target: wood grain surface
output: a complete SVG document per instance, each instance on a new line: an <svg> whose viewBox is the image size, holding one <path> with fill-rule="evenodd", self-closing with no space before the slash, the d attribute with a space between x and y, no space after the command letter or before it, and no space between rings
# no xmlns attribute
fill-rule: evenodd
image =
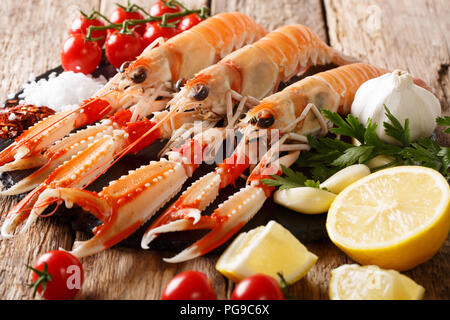
<svg viewBox="0 0 450 320"><path fill-rule="evenodd" d="M371 1L349 0L281 0L277 1L249 0L184 0L185 5L192 7L210 5L212 13L228 11L239 11L249 14L269 30L282 25L292 23L301 23L310 27L333 46L345 53L381 67L405 69L425 80L439 98L445 114L450 114L449 66L450 62L450 8L447 0L384 0ZM37 75L59 64L59 51L71 21L78 14L77 7L87 11L95 7L108 15L117 1L97 0L3 0L0 9L0 14L6 21L0 25L0 98L6 99L8 93L17 91L22 83L26 82L31 74ZM158 299L165 284L177 273L191 269L204 271L212 280L219 299L224 299L230 296L233 285L214 269L217 256L211 255L176 265L164 263L161 258L174 253L143 251L117 246L109 250L82 260L86 277L78 299ZM73 232L70 227L51 219L42 219L28 232L12 239L0 240L0 299L31 299L31 293L25 284L31 281L30 274L25 267L46 251L60 247L70 249L74 241L83 239L85 235ZM308 249L319 256L319 260L306 276L289 290L300 299L328 299L328 284L331 270L339 265L353 262L327 240L308 244ZM450 299L450 238L431 260L405 273L426 288L425 299ZM4 213L16 201L13 197L0 198L0 208ZM135 2L149 8L153 1L140 0ZM448 137L441 132L438 139L450 145Z"/></svg>

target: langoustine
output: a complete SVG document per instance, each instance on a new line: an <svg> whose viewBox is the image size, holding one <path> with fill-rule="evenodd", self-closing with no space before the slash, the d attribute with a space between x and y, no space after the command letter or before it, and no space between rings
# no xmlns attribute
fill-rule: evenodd
<svg viewBox="0 0 450 320"><path fill-rule="evenodd" d="M331 63L340 64L354 62L342 56L323 42L305 26L295 25L280 28L253 44L238 50L223 59L219 63L205 69L185 85L170 103L170 111L152 128L142 136L142 140L151 135L180 115L191 115L195 120L199 120L209 129L200 133L187 141L179 148L172 149L168 154L168 160L162 159L139 169L120 179L121 192L117 194L114 184L98 194L70 188L45 188L32 210L29 220L35 219L49 201L65 200L70 203L77 203L98 217L103 223L96 231L93 238L77 246L72 252L78 256L85 256L102 250L120 241L134 231L149 218L177 192L198 166L198 162L191 163L197 155L196 151L208 149L212 144L223 141L225 128L233 128L241 113L258 103L259 99L274 92L281 81L286 81L296 74L304 72L310 65ZM144 199L150 193L158 194L149 203L144 205ZM213 128L217 122L226 117L225 126L221 128ZM233 113L233 100L240 103ZM136 180L141 182L136 186Z"/></svg>
<svg viewBox="0 0 450 320"><path fill-rule="evenodd" d="M59 112L37 123L17 138L15 142L0 153L0 166L0 171L16 170L39 166L47 161L46 155L42 155L52 144L67 135L73 130L93 123L120 110L136 105L140 106L144 104L142 100L152 94L159 86L163 86L165 90L172 91L175 83L182 78L189 79L198 71L218 61L223 57L233 51L262 37L265 33L264 28L245 14L236 13L222 13L207 19L194 27L162 43L158 40L146 48L139 57L124 70L115 76L92 98L85 101L76 109ZM130 120L136 121L139 114L138 109ZM155 104L153 111L157 111L161 104Z"/></svg>

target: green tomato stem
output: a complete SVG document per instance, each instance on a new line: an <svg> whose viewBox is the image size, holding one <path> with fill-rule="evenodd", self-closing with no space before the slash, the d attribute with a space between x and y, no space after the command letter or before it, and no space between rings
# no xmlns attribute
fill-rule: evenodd
<svg viewBox="0 0 450 320"><path fill-rule="evenodd" d="M173 13L166 13L160 17L155 17L148 14L148 18L142 19L132 19L124 20L121 24L113 23L101 13L95 10L93 10L89 16L94 15L99 17L103 19L109 23L104 26L89 26L86 37L86 41L95 41L92 37L92 32L97 30L114 29L119 30L123 34L132 34L132 31L129 30L129 27L135 26L141 24L158 21L161 27L174 27L177 25L174 23L168 23L169 20L178 18L186 16L193 13L197 14L201 19L205 19L209 10L206 6L199 9L190 10L185 8L184 6L180 6L185 10L179 12ZM145 11L144 9L136 5L131 5L140 10ZM99 37L101 38L96 38L96 40L103 38L104 37Z"/></svg>
<svg viewBox="0 0 450 320"><path fill-rule="evenodd" d="M33 288L33 292L32 297L34 298L37 291L42 284L42 289L41 294L43 295L46 289L47 283L51 281L52 279L52 275L48 273L48 267L47 263L44 263L44 270L42 271L36 269L32 267L27 265L26 267L28 268L38 275L38 279L33 283L28 286L32 288Z"/></svg>

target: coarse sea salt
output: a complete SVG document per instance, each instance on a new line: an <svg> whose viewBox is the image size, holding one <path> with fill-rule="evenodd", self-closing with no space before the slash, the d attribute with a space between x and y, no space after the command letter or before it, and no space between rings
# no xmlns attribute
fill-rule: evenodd
<svg viewBox="0 0 450 320"><path fill-rule="evenodd" d="M64 72L57 76L53 73L49 75L48 80L44 79L27 83L23 85L23 93L19 96L21 103L30 104L37 106L46 106L53 109L57 112L77 107L82 101L91 97L99 90L103 87L106 82L104 77L95 78L79 73L70 72Z"/></svg>

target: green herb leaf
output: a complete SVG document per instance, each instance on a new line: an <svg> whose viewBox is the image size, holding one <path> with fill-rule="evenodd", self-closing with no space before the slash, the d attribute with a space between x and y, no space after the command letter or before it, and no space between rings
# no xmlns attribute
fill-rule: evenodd
<svg viewBox="0 0 450 320"><path fill-rule="evenodd" d="M333 133L346 136L353 137L359 141L360 143L364 143L364 139L365 127L361 124L357 118L350 114L347 117L344 121L339 114L326 109L322 109L322 112L326 118L330 120L336 127L329 130Z"/></svg>
<svg viewBox="0 0 450 320"><path fill-rule="evenodd" d="M305 175L300 172L295 172L291 169L282 165L281 164L282 172L290 181L292 181L297 184L300 185L304 185L304 183L306 180L307 179Z"/></svg>
<svg viewBox="0 0 450 320"><path fill-rule="evenodd" d="M286 177L276 175L272 175L270 179L261 179L262 183L270 186L279 187L280 190L304 186L304 184L307 179L305 175L300 172L295 172L291 169L281 165L283 175Z"/></svg>
<svg viewBox="0 0 450 320"><path fill-rule="evenodd" d="M383 124L385 129L385 133L400 142L403 146L407 146L411 144L411 140L409 124L409 119L406 118L404 128L401 124L398 119L394 117L387 107L384 104L384 108L386 112L386 116L387 116L391 123L385 122Z"/></svg>
<svg viewBox="0 0 450 320"><path fill-rule="evenodd" d="M442 168L443 174L447 176L449 174L450 160L450 148L448 147L442 147L440 151L436 154L440 157L441 157L442 164Z"/></svg>
<svg viewBox="0 0 450 320"><path fill-rule="evenodd" d="M298 183L292 181L287 178L282 177L274 175L270 178L262 179L261 182L269 186L275 187L279 187L280 190L299 187L302 185L296 184Z"/></svg>
<svg viewBox="0 0 450 320"><path fill-rule="evenodd" d="M376 132L377 128L377 123L372 123L372 119L368 119L366 126L364 137L364 142L367 144L375 146L379 148L384 147L384 143L381 141Z"/></svg>
<svg viewBox="0 0 450 320"><path fill-rule="evenodd" d="M440 117L439 116L436 120L436 123L440 126L445 126L450 127L450 116L445 116L444 118ZM450 128L448 128L443 132L447 133L450 133Z"/></svg>
<svg viewBox="0 0 450 320"><path fill-rule="evenodd" d="M331 165L340 167L344 167L349 166L356 163L363 163L367 161L371 157L372 153L376 146L359 146L357 147L353 147L346 150L343 155L342 155L331 163Z"/></svg>
<svg viewBox="0 0 450 320"><path fill-rule="evenodd" d="M305 181L304 185L307 187L317 188L320 189L320 181L317 181L309 179Z"/></svg>

